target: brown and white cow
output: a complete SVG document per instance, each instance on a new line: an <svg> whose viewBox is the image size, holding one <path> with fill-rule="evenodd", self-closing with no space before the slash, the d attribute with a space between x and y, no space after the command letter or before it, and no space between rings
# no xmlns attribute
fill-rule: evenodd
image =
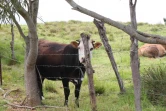
<svg viewBox="0 0 166 111"><path fill-rule="evenodd" d="M72 82L75 86L75 94L76 100L75 102L78 107L79 107L79 103L78 98L79 100L79 94L81 86L82 81L84 76L85 70L84 62L85 63L84 47L82 39L78 40L80 41L73 41L69 44L64 44L53 42L46 40L39 40L38 45L38 56L36 64L36 69L39 89L41 100L43 96L42 86L44 79L53 80L61 80L63 84L64 89L65 101L64 105L68 105L68 97L70 93L69 84L69 82ZM100 47L101 45L101 43L92 41L93 40L89 40L89 49L91 53L92 51L92 50Z"/></svg>
<svg viewBox="0 0 166 111"><path fill-rule="evenodd" d="M166 55L166 46L165 45L157 44L145 44L139 48L138 51L139 56L142 56L151 58L155 58L162 57Z"/></svg>

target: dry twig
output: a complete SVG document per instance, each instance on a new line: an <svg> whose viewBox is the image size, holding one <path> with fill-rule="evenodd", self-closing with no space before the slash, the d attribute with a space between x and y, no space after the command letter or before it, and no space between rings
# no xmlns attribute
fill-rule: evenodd
<svg viewBox="0 0 166 111"><path fill-rule="evenodd" d="M18 91L20 89L13 89L15 90L10 90L6 92L3 96L4 99L6 99L7 95L8 95L12 92L14 91Z"/></svg>

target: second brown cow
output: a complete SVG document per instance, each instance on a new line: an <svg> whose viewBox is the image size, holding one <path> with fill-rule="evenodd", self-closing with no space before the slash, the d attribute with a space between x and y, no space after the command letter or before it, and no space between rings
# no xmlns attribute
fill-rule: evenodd
<svg viewBox="0 0 166 111"><path fill-rule="evenodd" d="M138 51L139 56L149 57L150 58L155 58L162 57L166 55L166 45L156 44L145 44L139 48Z"/></svg>

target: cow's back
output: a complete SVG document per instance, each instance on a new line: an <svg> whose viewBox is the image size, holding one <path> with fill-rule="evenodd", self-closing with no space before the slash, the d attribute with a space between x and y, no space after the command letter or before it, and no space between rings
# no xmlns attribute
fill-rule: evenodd
<svg viewBox="0 0 166 111"><path fill-rule="evenodd" d="M139 56L142 56L151 58L155 58L159 57L159 49L158 51L157 47L152 46L150 47L146 47L139 49Z"/></svg>
<svg viewBox="0 0 166 111"><path fill-rule="evenodd" d="M159 53L160 58L161 57L165 55L166 53L166 51L164 47L162 47L164 46L160 44L156 44L157 49L158 47Z"/></svg>
<svg viewBox="0 0 166 111"><path fill-rule="evenodd" d="M51 42L46 40L39 40L38 45L38 57L36 63L36 64L38 68L39 73L44 77L48 78L49 79L55 79L61 76L61 74L60 74L62 69L61 65L62 61L62 54L64 50L64 48L68 45L66 44L60 44L55 42Z"/></svg>
<svg viewBox="0 0 166 111"><path fill-rule="evenodd" d="M164 56L166 52L164 47L162 46L164 45L158 44L144 44L144 45L140 47L138 51L139 55L139 56L152 57L157 58L155 57L160 57Z"/></svg>
<svg viewBox="0 0 166 111"><path fill-rule="evenodd" d="M46 40L40 40L38 44L38 56L36 64L37 64L40 74L44 77L48 79L52 79L53 80L57 78L67 77L72 78L81 78L79 77L83 74L79 74L81 69L84 73L85 71L84 65L80 64L78 57L78 49L74 48L73 48L71 44L61 44L54 42L50 42Z"/></svg>

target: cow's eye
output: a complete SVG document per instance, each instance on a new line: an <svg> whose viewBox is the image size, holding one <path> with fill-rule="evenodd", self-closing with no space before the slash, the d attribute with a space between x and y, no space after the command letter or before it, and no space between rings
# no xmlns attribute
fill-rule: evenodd
<svg viewBox="0 0 166 111"><path fill-rule="evenodd" d="M80 47L77 48L80 49Z"/></svg>
<svg viewBox="0 0 166 111"><path fill-rule="evenodd" d="M90 51L94 50L92 49L94 48L90 48Z"/></svg>

